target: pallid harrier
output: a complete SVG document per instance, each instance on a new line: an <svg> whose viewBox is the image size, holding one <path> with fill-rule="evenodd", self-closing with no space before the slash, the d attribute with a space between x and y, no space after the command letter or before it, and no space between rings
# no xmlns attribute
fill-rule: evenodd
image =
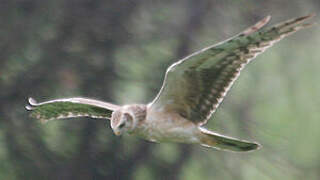
<svg viewBox="0 0 320 180"><path fill-rule="evenodd" d="M270 15L263 19L253 26L247 29L241 33L225 41L203 49L180 60L170 66L167 70L161 90L153 101L148 104L135 104L119 106L113 104L85 98L71 98L54 100L41 103L37 103L34 99L29 98L29 105L25 107L32 112L31 116L45 122L55 119L78 117L85 117L111 119L111 127L116 135L120 135L126 133L138 136L150 141L157 142L169 142L192 143L223 150L238 151L248 151L258 149L260 145L258 143L245 141L221 135L207 130L202 127L213 114L236 79L245 65L276 42L289 35L312 24L307 23L302 25L302 22L314 16L313 14L307 16L301 17L281 23L264 30L260 30L270 19Z"/></svg>

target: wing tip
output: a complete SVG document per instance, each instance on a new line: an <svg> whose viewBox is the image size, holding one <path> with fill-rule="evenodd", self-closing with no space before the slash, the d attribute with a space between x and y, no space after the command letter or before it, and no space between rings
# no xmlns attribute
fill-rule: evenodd
<svg viewBox="0 0 320 180"><path fill-rule="evenodd" d="M269 15L263 18L263 19L259 21L255 24L252 26L248 28L240 34L245 36L248 35L257 31L267 24L271 19L271 15Z"/></svg>
<svg viewBox="0 0 320 180"><path fill-rule="evenodd" d="M25 107L26 110L31 111L35 108L31 107L33 106L27 105Z"/></svg>
<svg viewBox="0 0 320 180"><path fill-rule="evenodd" d="M310 19L316 16L318 14L314 13L310 13L309 15L303 17L303 21L304 20ZM300 25L304 28L305 28L318 24L315 22L311 22L313 23L307 23Z"/></svg>
<svg viewBox="0 0 320 180"><path fill-rule="evenodd" d="M307 19L310 19L316 16L316 13L311 13L305 16L300 17L295 20L299 21L303 21Z"/></svg>
<svg viewBox="0 0 320 180"><path fill-rule="evenodd" d="M32 106L37 106L38 104L36 100L34 98L30 97L28 99L28 103Z"/></svg>
<svg viewBox="0 0 320 180"><path fill-rule="evenodd" d="M316 13L311 13L308 15L299 17L288 20L284 22L281 22L278 24L274 26L277 27L281 29L282 28L300 27L308 26L313 23L309 23L303 24L301 23L303 22L314 17L315 15L316 17Z"/></svg>
<svg viewBox="0 0 320 180"><path fill-rule="evenodd" d="M244 141L246 140L241 140L239 141L243 141L241 142L247 144L241 147L238 147L240 148L236 151L232 151L232 152L239 153L246 153L250 152L249 153L254 151L259 150L263 147L260 143L256 142L252 141L254 142Z"/></svg>
<svg viewBox="0 0 320 180"><path fill-rule="evenodd" d="M260 143L256 142L249 142L253 144L251 145L249 150L247 152L258 150L259 150L263 147Z"/></svg>
<svg viewBox="0 0 320 180"><path fill-rule="evenodd" d="M296 26L299 27L303 28L312 26L312 25L316 23L308 23L300 24L303 22L316 16L316 13L310 13L310 14L305 16L299 17L293 20L292 21L293 24L297 24L297 25L301 24L300 26Z"/></svg>
<svg viewBox="0 0 320 180"><path fill-rule="evenodd" d="M301 24L301 23L316 16L316 13L310 13L310 14L293 19L289 20L288 21L283 23L279 23L279 24L275 26L278 27L276 26L283 27L281 26L290 27L296 26L298 31L300 29L309 27L315 24L316 23L310 23ZM266 16L266 17L259 21L254 25L248 28L240 34L245 36L255 32L257 31L267 24L271 19L271 15ZM300 23L301 25L299 25Z"/></svg>
<svg viewBox="0 0 320 180"><path fill-rule="evenodd" d="M243 142L248 144L244 146L239 148L237 151L232 151L230 152L239 153L248 153L258 150L260 150L263 146L257 142L252 142L241 140Z"/></svg>
<svg viewBox="0 0 320 180"><path fill-rule="evenodd" d="M262 21L265 21L267 24L271 19L271 15L267 15Z"/></svg>
<svg viewBox="0 0 320 180"><path fill-rule="evenodd" d="M30 111L34 110L35 106L39 105L38 104L36 100L31 97L28 98L28 103L25 107L26 110Z"/></svg>

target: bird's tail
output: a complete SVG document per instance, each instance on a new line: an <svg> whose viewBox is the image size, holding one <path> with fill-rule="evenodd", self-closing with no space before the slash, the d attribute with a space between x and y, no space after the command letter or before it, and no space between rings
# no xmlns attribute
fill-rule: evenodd
<svg viewBox="0 0 320 180"><path fill-rule="evenodd" d="M203 128L200 128L201 133L200 138L200 142L202 146L215 148L220 150L224 150L238 152L250 151L259 149L262 146L258 144L259 143L245 141L221 135L210 131Z"/></svg>

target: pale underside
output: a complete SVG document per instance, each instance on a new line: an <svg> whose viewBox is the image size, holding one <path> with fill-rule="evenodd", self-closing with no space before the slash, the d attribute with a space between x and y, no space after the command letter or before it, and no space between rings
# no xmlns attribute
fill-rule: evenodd
<svg viewBox="0 0 320 180"><path fill-rule="evenodd" d="M148 108L147 113L148 111L145 121L136 129L135 134L153 142L175 142L194 143L198 142L197 139L196 134L199 133L198 126L192 122L182 117L176 113L171 113L160 111L153 111Z"/></svg>

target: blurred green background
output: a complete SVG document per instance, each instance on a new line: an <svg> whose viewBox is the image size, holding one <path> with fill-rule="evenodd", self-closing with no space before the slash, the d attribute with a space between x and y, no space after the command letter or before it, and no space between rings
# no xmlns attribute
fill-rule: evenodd
<svg viewBox="0 0 320 180"><path fill-rule="evenodd" d="M125 136L120 138L113 135L108 121L81 118L65 121L53 121L43 125L30 117L24 108L28 97L33 97L39 101L65 97L81 96L95 98L120 104L129 103L146 103L151 101L160 88L167 67L177 60L195 51L235 35L267 15L272 15L271 24L314 12L319 14L312 20L319 23L320 0L271 0L267 1L247 0L198 0L173 1L123 0L104 1L98 0L1 0L0 7L0 179L59 179L64 180L75 179L79 180L96 179L135 179L139 180L162 179L186 180L203 179L271 180L278 179L298 180L303 179L318 180L320 176L320 52L320 36L319 25L299 32L282 41L261 55L244 70L212 119L205 127L220 133L262 143L263 149L249 153L230 153L193 145L150 143L134 137Z"/></svg>

